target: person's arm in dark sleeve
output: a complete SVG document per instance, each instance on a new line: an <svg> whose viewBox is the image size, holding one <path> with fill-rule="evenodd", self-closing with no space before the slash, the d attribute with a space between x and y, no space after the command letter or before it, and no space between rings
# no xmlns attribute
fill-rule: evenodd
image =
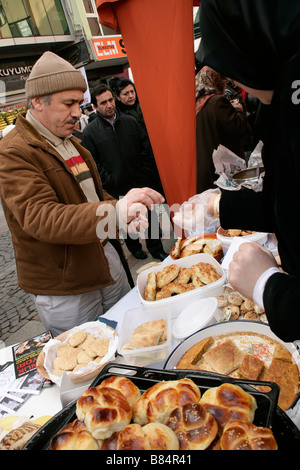
<svg viewBox="0 0 300 470"><path fill-rule="evenodd" d="M271 276L266 283L263 296L264 306L265 310L271 330L281 339L286 342L292 342L300 339L300 313L297 307L298 303L300 288L300 277L289 275L282 273L276 273Z"/></svg>
<svg viewBox="0 0 300 470"><path fill-rule="evenodd" d="M88 132L84 130L82 134L82 140L81 145L87 149L91 154L96 164L98 172L100 176L102 184L104 188L109 190L114 184L113 175L109 171L102 163L101 155L94 140Z"/></svg>

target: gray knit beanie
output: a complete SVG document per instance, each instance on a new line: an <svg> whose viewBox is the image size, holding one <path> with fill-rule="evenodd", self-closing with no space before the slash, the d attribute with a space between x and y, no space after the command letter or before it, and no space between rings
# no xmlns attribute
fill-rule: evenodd
<svg viewBox="0 0 300 470"><path fill-rule="evenodd" d="M26 98L30 99L35 97L48 95L50 94L72 89L81 90L85 92L87 88L86 82L80 71L75 69L70 63L57 55L49 51L47 51L40 57L34 65L30 74L25 83L25 88Z"/></svg>

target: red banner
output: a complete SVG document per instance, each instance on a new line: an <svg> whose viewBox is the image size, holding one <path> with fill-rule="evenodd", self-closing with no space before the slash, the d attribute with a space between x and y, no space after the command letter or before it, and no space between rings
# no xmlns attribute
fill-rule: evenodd
<svg viewBox="0 0 300 470"><path fill-rule="evenodd" d="M195 73L193 19L193 0L97 0L97 7L100 23L114 29L122 35L137 91L164 189L169 206L180 204L196 193L196 156L195 117Z"/></svg>

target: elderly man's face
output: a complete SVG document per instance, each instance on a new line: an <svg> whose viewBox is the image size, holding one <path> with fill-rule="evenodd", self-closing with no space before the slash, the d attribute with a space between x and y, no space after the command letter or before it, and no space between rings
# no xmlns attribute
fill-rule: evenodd
<svg viewBox="0 0 300 470"><path fill-rule="evenodd" d="M62 138L66 137L72 134L76 123L81 116L81 112L80 105L83 101L84 93L79 90L69 90L57 93L54 93L51 97L50 102L45 101L42 97L33 98L32 101L34 108L32 111L35 118L39 120L43 125L55 135Z"/></svg>

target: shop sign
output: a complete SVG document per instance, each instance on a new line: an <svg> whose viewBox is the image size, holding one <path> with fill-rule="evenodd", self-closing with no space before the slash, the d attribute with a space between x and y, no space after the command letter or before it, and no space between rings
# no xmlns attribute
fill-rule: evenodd
<svg viewBox="0 0 300 470"><path fill-rule="evenodd" d="M123 39L121 36L103 36L95 38L91 40L92 44L95 54L97 60L103 60L117 58L122 58L127 57Z"/></svg>

